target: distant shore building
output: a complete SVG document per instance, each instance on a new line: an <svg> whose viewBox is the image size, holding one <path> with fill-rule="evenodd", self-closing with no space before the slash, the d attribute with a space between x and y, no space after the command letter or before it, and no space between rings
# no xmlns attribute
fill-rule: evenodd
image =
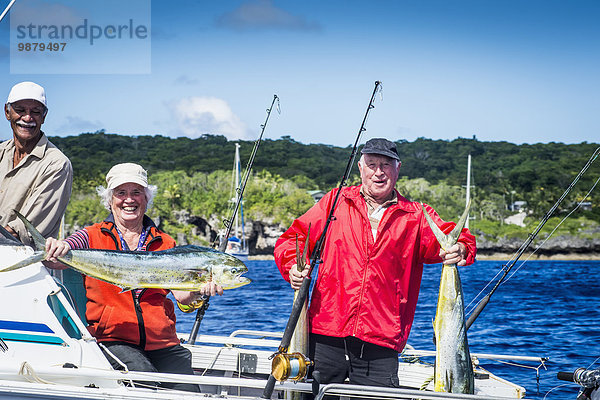
<svg viewBox="0 0 600 400"><path fill-rule="evenodd" d="M510 211L517 212L524 210L527 206L527 202L525 201L515 201L509 206Z"/></svg>
<svg viewBox="0 0 600 400"><path fill-rule="evenodd" d="M592 202L590 201L584 201L580 203L580 208L584 211L592 211Z"/></svg>

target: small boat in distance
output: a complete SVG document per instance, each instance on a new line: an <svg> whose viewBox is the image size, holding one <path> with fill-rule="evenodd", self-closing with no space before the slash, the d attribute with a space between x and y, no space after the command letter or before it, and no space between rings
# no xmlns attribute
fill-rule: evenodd
<svg viewBox="0 0 600 400"><path fill-rule="evenodd" d="M229 222L234 224L233 235L229 237L225 252L241 259L247 259L248 255L248 246L245 234L245 224L243 208L243 199L240 203L239 212L235 214L234 221ZM232 194L231 201L234 208L238 201L239 191L241 181L241 165L239 152L240 144L236 143L232 180Z"/></svg>

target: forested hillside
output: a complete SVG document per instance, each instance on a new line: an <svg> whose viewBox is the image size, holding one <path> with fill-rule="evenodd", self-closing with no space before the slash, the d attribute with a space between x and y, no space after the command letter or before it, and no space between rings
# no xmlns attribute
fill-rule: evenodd
<svg viewBox="0 0 600 400"><path fill-rule="evenodd" d="M398 188L406 197L430 203L445 218L454 219L461 213L464 202L468 153L472 155L472 195L475 199L473 213L481 229L504 229L502 221L510 212L510 205L515 201L526 201L530 212L528 222L533 223L544 215L565 190L599 145L591 143L569 144L556 143L517 145L505 142L482 142L475 139L460 138L450 141L419 138L413 142L397 141L402 164ZM67 137L50 138L72 161L75 173L74 193L66 221L79 226L92 222L105 212L95 204L94 187L103 183L104 175L113 164L121 162L136 162L148 169L151 181L160 187L153 216L174 230L191 233L176 217L182 212L213 222L225 217L231 196L231 171L235 146L223 136L205 135L197 139L156 136L124 136L96 132ZM338 185L350 155L351 147L344 148L320 144L304 144L287 137L276 140L264 140L259 149L245 199L245 210L249 219L264 219L285 225L311 205L312 201L305 191L318 189L326 191ZM557 217L564 215L588 192L600 175L600 161L592 166L560 208ZM588 199L592 205L591 211L578 211L576 217L591 223L600 223L600 197L594 191ZM240 141L242 164L247 163L254 141ZM358 183L358 169L354 167L351 182Z"/></svg>

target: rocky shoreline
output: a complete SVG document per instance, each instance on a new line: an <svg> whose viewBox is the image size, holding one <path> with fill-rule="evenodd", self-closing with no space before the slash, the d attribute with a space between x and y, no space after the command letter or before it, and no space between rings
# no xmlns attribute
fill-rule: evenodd
<svg viewBox="0 0 600 400"><path fill-rule="evenodd" d="M527 258L530 260L545 260L568 261L579 261L600 260L600 253L595 252L593 253L557 253L550 255L539 255L535 254L531 256L527 253L522 256L520 260L524 260ZM483 261L487 260L500 261L508 261L516 254L498 253L492 253L478 252L477 260Z"/></svg>
<svg viewBox="0 0 600 400"><path fill-rule="evenodd" d="M600 260L600 253L591 253L587 254L573 253L557 253L552 255L543 255L539 256L535 254L531 256L527 255L522 256L521 260L525 260L528 256L528 260L544 260L567 261L581 261ZM482 261L509 261L515 254L499 253L491 253L479 252L477 256L477 260ZM250 260L274 260L273 253L269 254L256 254L248 256Z"/></svg>
<svg viewBox="0 0 600 400"><path fill-rule="evenodd" d="M531 260L600 260L600 232L586 232L586 237L570 236L561 235L549 238L550 239L538 238L533 241L529 248L521 258L527 257ZM520 246L524 243L524 239L491 238L487 235L482 234L477 236L478 260L508 260L519 251ZM534 250L534 254L530 255Z"/></svg>
<svg viewBox="0 0 600 400"><path fill-rule="evenodd" d="M585 232L585 236L554 236L547 240L541 237L536 238L522 257L523 260L527 257L531 260L600 260L600 230L592 232ZM285 231L286 227L267 221L248 221L246 225L245 234L248 239L250 259L272 259L275 244L280 235ZM520 238L497 238L481 233L477 233L478 260L508 260L517 253L524 240ZM204 240L211 243L215 240L217 233L213 226L219 226L219 221L207 221L201 218L195 217L183 212L179 222L195 225L193 234L200 237ZM180 245L187 243L186 237L178 234L177 241ZM535 254L529 255L536 249Z"/></svg>

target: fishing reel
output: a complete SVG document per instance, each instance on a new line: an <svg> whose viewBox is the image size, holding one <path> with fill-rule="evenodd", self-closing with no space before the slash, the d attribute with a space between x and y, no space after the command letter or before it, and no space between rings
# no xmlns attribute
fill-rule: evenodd
<svg viewBox="0 0 600 400"><path fill-rule="evenodd" d="M315 363L297 351L293 353L277 353L273 355L272 362L272 375L277 381L282 382L287 380L291 380L296 382L303 379L307 376L308 368Z"/></svg>
<svg viewBox="0 0 600 400"><path fill-rule="evenodd" d="M203 307L208 308L208 303L207 301L209 297L204 295L201 296L196 300L187 305L182 304L177 301L177 305L180 310L185 313L191 313L198 309L203 308Z"/></svg>
<svg viewBox="0 0 600 400"><path fill-rule="evenodd" d="M576 383L581 386L581 388L576 399L579 400L596 400L600 399L600 369L596 370L588 370L584 368L578 368L573 373L565 372L558 372L557 379Z"/></svg>

